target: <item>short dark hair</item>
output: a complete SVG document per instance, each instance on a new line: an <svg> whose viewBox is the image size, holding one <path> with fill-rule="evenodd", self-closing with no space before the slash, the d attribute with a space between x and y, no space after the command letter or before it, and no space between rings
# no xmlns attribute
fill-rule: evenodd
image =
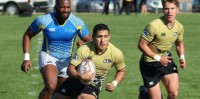
<svg viewBox="0 0 200 99"><path fill-rule="evenodd" d="M174 3L178 8L179 6L179 1L177 0L162 0L163 9L166 2Z"/></svg>
<svg viewBox="0 0 200 99"><path fill-rule="evenodd" d="M59 4L59 0L56 0L56 4ZM71 3L71 0L67 0L70 1Z"/></svg>
<svg viewBox="0 0 200 99"><path fill-rule="evenodd" d="M58 7L59 3L60 0L57 0L55 1L54 10L58 9L55 7ZM69 1L71 2L71 0L66 0Z"/></svg>
<svg viewBox="0 0 200 99"><path fill-rule="evenodd" d="M108 30L108 33L110 33L110 31L107 25L101 23L94 26L96 27L93 28L93 32L92 36L95 37L93 36L97 35L97 32L103 30Z"/></svg>

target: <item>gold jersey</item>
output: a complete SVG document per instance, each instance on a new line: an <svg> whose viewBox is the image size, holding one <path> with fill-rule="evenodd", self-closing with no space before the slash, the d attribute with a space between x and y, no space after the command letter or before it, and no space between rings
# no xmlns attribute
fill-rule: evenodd
<svg viewBox="0 0 200 99"><path fill-rule="evenodd" d="M149 42L150 42L149 46L152 51L157 54L161 55L161 56L166 54L171 48L175 41L176 42L181 42L183 41L183 37L184 29L182 24L176 20L175 19L175 23L173 27L174 28L169 29L164 19L164 16L161 17L151 22L146 26L142 35L142 39L143 38ZM145 55L143 55L144 61L150 62L155 60Z"/></svg>
<svg viewBox="0 0 200 99"><path fill-rule="evenodd" d="M110 69L114 66L117 70L121 70L121 69L125 68L125 65L123 53L117 48L112 44L110 42L109 44L106 51L101 55L97 55L96 52L95 46L93 41L86 43L86 45L82 45L77 51L72 59L70 63L75 66L78 66L82 61L83 60L87 58L92 58L90 59L94 62L96 70L96 76L99 76L103 78L102 80L106 80L104 78L108 73Z"/></svg>

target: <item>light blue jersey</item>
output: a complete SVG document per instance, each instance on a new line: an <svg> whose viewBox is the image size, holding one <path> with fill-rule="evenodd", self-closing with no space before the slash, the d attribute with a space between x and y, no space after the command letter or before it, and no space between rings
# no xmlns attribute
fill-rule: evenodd
<svg viewBox="0 0 200 99"><path fill-rule="evenodd" d="M55 14L56 16L55 12L52 12L52 13L40 16L34 20L30 26L30 28L36 33L40 33L38 32L43 31L44 41L43 40L42 51L43 51L60 60L66 60L70 59L73 46L77 33L80 38L82 38L89 34L89 32L84 22L79 18L73 14L70 14L69 17L63 25L59 25L56 19Z"/></svg>

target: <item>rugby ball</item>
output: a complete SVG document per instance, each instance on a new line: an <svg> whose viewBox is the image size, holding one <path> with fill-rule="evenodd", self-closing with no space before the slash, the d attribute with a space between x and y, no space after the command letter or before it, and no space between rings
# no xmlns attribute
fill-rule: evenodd
<svg viewBox="0 0 200 99"><path fill-rule="evenodd" d="M96 72L94 63L93 63L91 59L84 59L81 63L78 68L78 73L79 71L80 75L82 75L86 72L89 71L90 74L91 72L91 74ZM84 81L80 81L84 84L88 84L94 80L95 77L95 75L91 81L86 81L88 82Z"/></svg>

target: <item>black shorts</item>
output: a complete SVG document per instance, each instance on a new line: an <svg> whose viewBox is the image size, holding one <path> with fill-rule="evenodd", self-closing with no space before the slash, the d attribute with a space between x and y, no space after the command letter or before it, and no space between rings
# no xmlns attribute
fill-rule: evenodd
<svg viewBox="0 0 200 99"><path fill-rule="evenodd" d="M91 85L86 85L82 84L79 80L69 77L68 77L59 88L58 90L58 94L59 93L65 96L76 97L80 94L83 93L93 95L98 99L99 93L100 92L99 88Z"/></svg>
<svg viewBox="0 0 200 99"><path fill-rule="evenodd" d="M156 85L160 80L163 76L174 73L178 73L178 69L174 62L173 63L173 59L172 62L167 65L169 66L163 66L158 62L146 62L140 61L140 71L143 79L144 85L145 87L150 88Z"/></svg>

